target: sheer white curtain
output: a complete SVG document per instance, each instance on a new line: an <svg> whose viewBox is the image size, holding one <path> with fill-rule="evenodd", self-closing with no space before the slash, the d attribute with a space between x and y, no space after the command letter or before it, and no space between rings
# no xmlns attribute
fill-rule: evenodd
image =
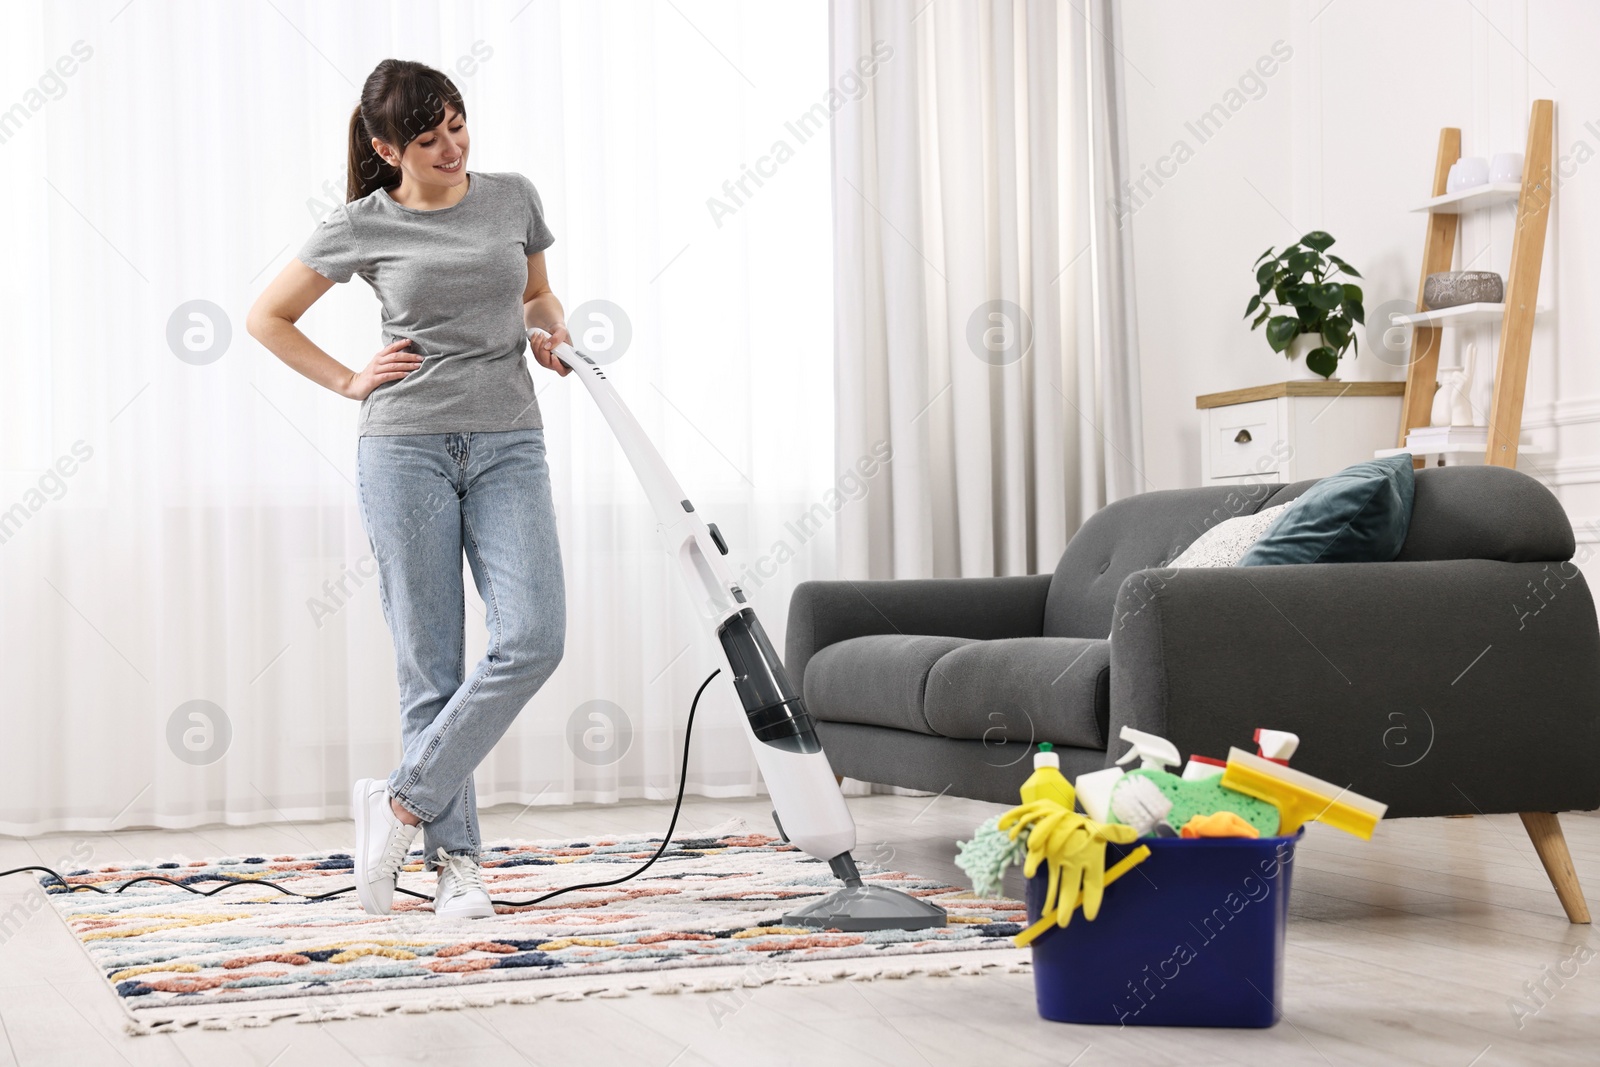
<svg viewBox="0 0 1600 1067"><path fill-rule="evenodd" d="M834 74L868 70L874 89L862 107L843 110L834 125L838 449L841 462L888 441L894 461L865 506L841 517L839 573L874 578L1039 573L1053 568L1073 530L1102 504L1144 489L1130 245L1114 207L1125 165L1115 15L1109 0L1069 4L1015 0L834 0L831 31Z"/></svg>
<svg viewBox="0 0 1600 1067"><path fill-rule="evenodd" d="M346 122L366 73L385 56L423 59L451 73L468 102L474 170L520 170L538 185L557 242L546 255L568 312L602 300L625 313L632 341L611 375L706 517L720 524L767 629L781 648L789 590L800 580L832 574L832 537L792 532L834 490L827 139L800 143L785 127L829 89L827 11L820 5L521 3L12 3L0 45L0 199L7 207L0 284L9 304L0 434L0 833L344 816L350 780L388 772L399 756L394 658L355 501L355 406L296 376L243 332L244 311L342 193ZM580 384L537 369L570 602L566 660L478 773L481 803L547 804L672 795L690 695L719 659L658 545L644 496ZM754 795L760 784L726 676L701 702L688 789L712 796ZM301 326L347 365L360 366L379 345L379 307L361 281L330 291ZM468 663L483 651L482 607L469 583ZM574 326L621 327L614 311ZM785 138L789 153L746 175Z"/></svg>

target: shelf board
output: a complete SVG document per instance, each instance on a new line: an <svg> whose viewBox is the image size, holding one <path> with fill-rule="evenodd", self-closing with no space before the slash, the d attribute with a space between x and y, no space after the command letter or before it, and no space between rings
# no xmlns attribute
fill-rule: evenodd
<svg viewBox="0 0 1600 1067"><path fill-rule="evenodd" d="M1465 326L1500 322L1504 319L1505 303L1477 302L1433 310L1408 313L1392 313L1390 317L1391 325L1402 325L1442 327L1447 326ZM1540 307L1535 309L1535 315L1541 314L1547 309Z"/></svg>
<svg viewBox="0 0 1600 1067"><path fill-rule="evenodd" d="M1521 183L1491 183L1433 198L1410 210L1419 213L1463 214L1504 203L1514 203L1520 195Z"/></svg>
<svg viewBox="0 0 1600 1067"><path fill-rule="evenodd" d="M1377 450L1374 454L1375 458L1385 458L1408 453L1416 455L1485 454L1487 450L1487 444L1447 444L1439 446L1427 447L1422 449L1396 448ZM1526 444L1518 444L1518 455L1537 455L1546 452L1542 447Z"/></svg>

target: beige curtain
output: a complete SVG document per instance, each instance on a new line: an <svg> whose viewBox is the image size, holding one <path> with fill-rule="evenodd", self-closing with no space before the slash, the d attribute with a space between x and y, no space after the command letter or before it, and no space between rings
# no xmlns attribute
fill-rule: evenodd
<svg viewBox="0 0 1600 1067"><path fill-rule="evenodd" d="M793 585L833 574L832 537L817 537L812 502L833 499L831 351L787 313L798 306L828 317L830 248L826 137L799 148L776 179L731 203L723 190L760 165L798 107L827 89L828 13L819 5L513 3L436 0L174 4L38 0L8 4L0 46L0 200L5 204L0 279L9 310L0 424L0 835L345 818L353 778L387 774L400 757L395 659L356 502L356 405L299 377L248 337L243 319L256 296L342 196L346 124L363 78L386 55L424 60L450 73L469 104L473 170L523 172L538 186L556 241L546 258L575 336L612 359L606 370L699 507L727 535L731 564L779 648ZM476 774L480 804L518 804L518 829L538 837L545 805L675 796L690 698L722 653L694 612L641 487L581 383L536 368L567 587L566 658ZM689 794L747 798L763 791L726 668L700 703L690 753ZM334 288L302 321L310 336L349 365L361 365L381 344L378 300L360 280ZM467 669L485 649L484 607L467 579Z"/></svg>
<svg viewBox="0 0 1600 1067"><path fill-rule="evenodd" d="M841 576L878 578L1038 573L1052 568L1077 525L1106 502L1143 490L1138 370L1129 232L1118 228L1114 202L1125 168L1116 18L1107 0L1070 4L966 0L838 0L832 5L831 60L837 86L863 89L833 120L836 441L840 466L886 451L891 456L863 503L840 514L837 567Z"/></svg>

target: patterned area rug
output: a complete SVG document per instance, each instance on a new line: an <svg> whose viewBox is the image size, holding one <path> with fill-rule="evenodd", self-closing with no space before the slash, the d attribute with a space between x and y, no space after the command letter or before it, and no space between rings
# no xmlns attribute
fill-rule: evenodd
<svg viewBox="0 0 1600 1067"><path fill-rule="evenodd" d="M128 1011L130 1033L155 1033L191 1026L263 1025L287 1017L306 1021L517 1002L648 993L712 992L770 984L814 984L835 980L1027 970L1030 954L1010 942L1026 920L1022 902L987 898L938 882L862 863L864 881L888 885L942 905L950 915L946 929L856 933L783 926L782 914L837 887L827 865L735 819L689 838L680 833L655 865L635 879L606 889L580 891L483 920L436 920L429 903L397 895L394 915L377 917L363 913L353 895L311 903L269 891L239 888L206 899L150 882L113 897L47 884L53 903ZM494 896L521 900L564 885L609 880L637 866L659 846L660 835L495 844L484 851L485 878ZM109 885L152 872L183 881L209 875L276 883L302 893L322 893L350 884L350 853L334 852L109 866L67 874L68 885ZM401 886L431 895L435 884L416 851L401 877Z"/></svg>

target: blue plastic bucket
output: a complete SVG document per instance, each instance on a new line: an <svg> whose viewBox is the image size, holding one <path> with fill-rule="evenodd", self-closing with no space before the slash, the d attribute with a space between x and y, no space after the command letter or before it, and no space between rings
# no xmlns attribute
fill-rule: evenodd
<svg viewBox="0 0 1600 1067"><path fill-rule="evenodd" d="M1037 1005L1042 1018L1070 1023L1265 1028L1279 1022L1289 893L1294 849L1304 829L1292 836L1267 838L1143 838L1131 845L1107 845L1107 867L1141 844L1151 847L1151 855L1105 889L1101 910L1091 923L1078 911L1066 928L1052 927L1032 942ZM1026 901L1029 923L1039 919L1047 884L1046 868L1028 880Z"/></svg>

